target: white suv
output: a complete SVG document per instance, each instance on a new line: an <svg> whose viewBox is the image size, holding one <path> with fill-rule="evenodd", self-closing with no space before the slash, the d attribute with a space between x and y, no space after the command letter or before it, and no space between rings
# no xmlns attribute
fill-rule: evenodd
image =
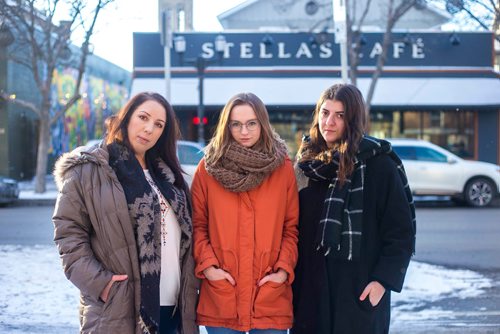
<svg viewBox="0 0 500 334"><path fill-rule="evenodd" d="M184 175L184 177L189 186L191 186L193 176L197 168L199 161L203 158L204 154L204 147L197 142L179 140L177 143L177 154L182 168L187 175Z"/></svg>
<svg viewBox="0 0 500 334"><path fill-rule="evenodd" d="M406 171L412 192L416 195L442 195L451 196L454 201L461 202L465 201L469 206L482 207L490 205L495 196L499 196L500 182L500 166L484 162L465 160L442 148L427 141L412 139L388 139L392 145L393 149L402 160Z"/></svg>

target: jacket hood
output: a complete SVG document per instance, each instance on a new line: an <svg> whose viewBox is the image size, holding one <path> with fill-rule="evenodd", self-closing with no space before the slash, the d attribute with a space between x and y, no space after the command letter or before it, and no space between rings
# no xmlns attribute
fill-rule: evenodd
<svg viewBox="0 0 500 334"><path fill-rule="evenodd" d="M108 158L108 153L105 148L96 146L94 147L88 148L84 146L81 146L70 152L65 153L59 157L55 165L53 173L55 182L59 191L61 191L65 180L67 172L76 166L81 165L88 163L94 163L100 165L104 163L107 164Z"/></svg>

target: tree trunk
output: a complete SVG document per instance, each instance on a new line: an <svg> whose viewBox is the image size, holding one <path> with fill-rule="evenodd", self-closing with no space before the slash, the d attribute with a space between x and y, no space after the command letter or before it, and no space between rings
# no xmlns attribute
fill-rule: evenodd
<svg viewBox="0 0 500 334"><path fill-rule="evenodd" d="M36 167L35 184L35 193L44 193L46 190L46 180L48 160L48 153L50 141L50 115L49 117L50 103L47 101L45 101L42 106L39 128L38 140L37 159Z"/></svg>
<svg viewBox="0 0 500 334"><path fill-rule="evenodd" d="M377 60L376 68L374 73L373 73L366 99L366 106L368 115L369 115L375 90L378 80L382 74L383 68L385 64L387 56L387 53L391 39L392 24L386 30L383 38L382 51Z"/></svg>
<svg viewBox="0 0 500 334"><path fill-rule="evenodd" d="M72 8L68 8L69 20L55 24L54 20L57 8L66 7L61 0L45 0L46 10L41 12L36 5L37 1L1 1L0 10L0 21L6 21L14 28L17 35L16 39L23 41L23 45L28 51L23 62L30 70L40 94L41 106L16 98L13 102L29 109L39 117L39 130L37 150L37 158L35 180L35 193L43 193L46 189L46 180L48 160L48 153L51 141L51 135L50 131L52 123L56 122L80 97L79 91L85 70L87 57L89 53L89 43L94 30L100 10L115 0L96 0L92 18L88 19L82 16L82 12L91 9L87 0L74 0L70 1ZM64 49L71 46L71 35L79 26L86 36L80 49L81 55L78 70L78 75L74 92L68 103L55 115L51 115L51 87L55 68L59 65L66 67L71 66L69 61L64 56ZM7 101L12 101L5 92L0 92L0 96ZM89 28L85 29L88 22L90 24ZM35 91L34 96L38 96Z"/></svg>

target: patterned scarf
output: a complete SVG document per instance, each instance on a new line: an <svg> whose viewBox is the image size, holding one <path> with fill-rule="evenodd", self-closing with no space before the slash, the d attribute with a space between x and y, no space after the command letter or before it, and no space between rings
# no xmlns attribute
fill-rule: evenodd
<svg viewBox="0 0 500 334"><path fill-rule="evenodd" d="M380 154L388 154L395 162L404 187L411 213L413 228L413 237L412 254L415 249L415 234L416 228L415 209L412 196L402 162L393 151L389 142L364 135L360 143L358 152L355 158L355 169L341 188L336 173L339 165L339 151L333 153L332 162L328 163L318 160L309 160L301 162L298 165L307 177L317 181L326 181L330 182L324 202L323 209L316 238L318 250L322 249L326 257L332 250L335 258L350 260L358 260L360 255L362 231L364 178L366 170L366 160Z"/></svg>
<svg viewBox="0 0 500 334"><path fill-rule="evenodd" d="M159 328L160 314L160 294L159 289L160 281L161 259L160 223L161 215L159 201L157 195L151 188L145 177L143 170L132 151L122 144L115 142L107 146L109 153L109 162L124 190L130 217L133 223L137 246L141 278L140 323L143 333L157 333ZM183 232L183 239L181 243L181 257L189 246L192 231L191 216L191 208L185 191L178 188L173 185L175 178L169 167L160 159L153 160L147 156L146 159L149 172L163 195L172 207Z"/></svg>
<svg viewBox="0 0 500 334"><path fill-rule="evenodd" d="M244 192L255 188L261 184L264 179L283 163L288 154L286 144L276 135L274 139L274 148L275 153L267 152L262 152L249 148L244 147L235 142L231 143L223 157L214 164L206 163L206 170L212 176L226 189L232 192Z"/></svg>

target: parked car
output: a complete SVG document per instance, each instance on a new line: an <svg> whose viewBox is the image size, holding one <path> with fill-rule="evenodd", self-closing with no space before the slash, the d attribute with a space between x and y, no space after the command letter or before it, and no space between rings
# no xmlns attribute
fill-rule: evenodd
<svg viewBox="0 0 500 334"><path fill-rule="evenodd" d="M190 187L192 180L193 176L199 162L203 157L204 154L202 145L196 142L179 140L177 143L177 155L179 159L182 168L186 173L185 178ZM86 147L90 147L98 144L102 141L99 139L92 139L87 142Z"/></svg>
<svg viewBox="0 0 500 334"><path fill-rule="evenodd" d="M499 195L500 183L500 166L490 163L465 160L439 146L423 140L409 139L388 139L392 145L393 149L402 160L406 171L412 192L416 195L443 195L450 196L456 202L464 202L470 206L481 207L490 205L495 197Z"/></svg>
<svg viewBox="0 0 500 334"><path fill-rule="evenodd" d="M204 147L197 142L187 141L183 141L181 140L177 142L177 154L182 168L187 175L185 175L186 182L191 186L192 180L193 177L199 162L204 156Z"/></svg>
<svg viewBox="0 0 500 334"><path fill-rule="evenodd" d="M17 200L19 196L19 187L17 181L3 176L0 176L0 205L3 205L11 203Z"/></svg>

